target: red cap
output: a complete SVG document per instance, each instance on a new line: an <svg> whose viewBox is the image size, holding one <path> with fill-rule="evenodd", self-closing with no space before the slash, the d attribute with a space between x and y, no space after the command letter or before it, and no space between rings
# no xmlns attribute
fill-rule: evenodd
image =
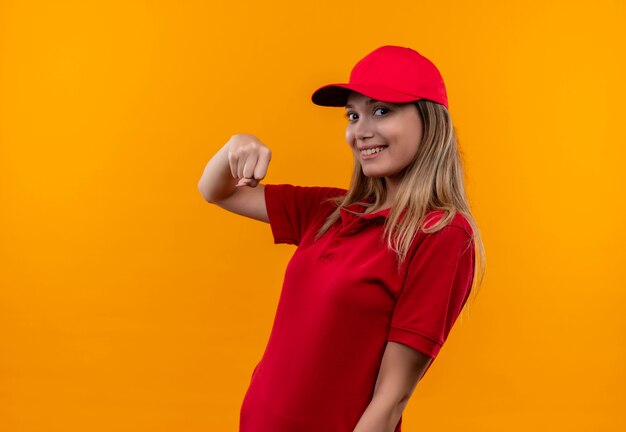
<svg viewBox="0 0 626 432"><path fill-rule="evenodd" d="M432 62L411 48L387 45L378 48L367 55L358 62L351 71L349 83L339 83L326 85L319 88L313 93L311 99L314 104L322 106L341 107L346 105L348 95L352 90L379 101L394 103L403 103L426 99L443 105L448 108L447 93L443 79L439 71Z"/></svg>

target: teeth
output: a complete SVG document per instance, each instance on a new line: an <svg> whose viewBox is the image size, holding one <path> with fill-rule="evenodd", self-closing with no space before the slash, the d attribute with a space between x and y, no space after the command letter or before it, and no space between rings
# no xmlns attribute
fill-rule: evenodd
<svg viewBox="0 0 626 432"><path fill-rule="evenodd" d="M381 151L385 148L383 147L376 147L378 148L362 150L361 153L361 154L366 155L370 155Z"/></svg>

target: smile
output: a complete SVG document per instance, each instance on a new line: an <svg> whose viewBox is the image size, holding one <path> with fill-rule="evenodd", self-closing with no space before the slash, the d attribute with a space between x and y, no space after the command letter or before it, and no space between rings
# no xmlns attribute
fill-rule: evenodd
<svg viewBox="0 0 626 432"><path fill-rule="evenodd" d="M379 147L372 149L368 149L360 151L361 158L364 159L371 159L377 157L379 153L380 153L386 150L387 146L383 146L385 147Z"/></svg>

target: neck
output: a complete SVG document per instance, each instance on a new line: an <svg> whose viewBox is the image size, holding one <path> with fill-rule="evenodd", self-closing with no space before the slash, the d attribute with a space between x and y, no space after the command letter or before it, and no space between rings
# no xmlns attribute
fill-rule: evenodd
<svg viewBox="0 0 626 432"><path fill-rule="evenodd" d="M386 195L387 195L385 203L382 208L390 207L395 200L395 197L398 189L398 185L391 178L387 177L385 177L385 181Z"/></svg>

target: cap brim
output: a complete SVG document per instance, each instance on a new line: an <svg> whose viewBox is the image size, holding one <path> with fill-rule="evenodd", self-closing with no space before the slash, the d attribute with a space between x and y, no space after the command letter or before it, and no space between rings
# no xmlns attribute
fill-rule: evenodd
<svg viewBox="0 0 626 432"><path fill-rule="evenodd" d="M376 100L393 103L404 103L418 100L423 98L396 91L382 86L369 84L357 84L337 83L323 86L319 88L312 94L311 99L314 104L322 106L337 107L342 107L346 105L348 96L352 90Z"/></svg>

